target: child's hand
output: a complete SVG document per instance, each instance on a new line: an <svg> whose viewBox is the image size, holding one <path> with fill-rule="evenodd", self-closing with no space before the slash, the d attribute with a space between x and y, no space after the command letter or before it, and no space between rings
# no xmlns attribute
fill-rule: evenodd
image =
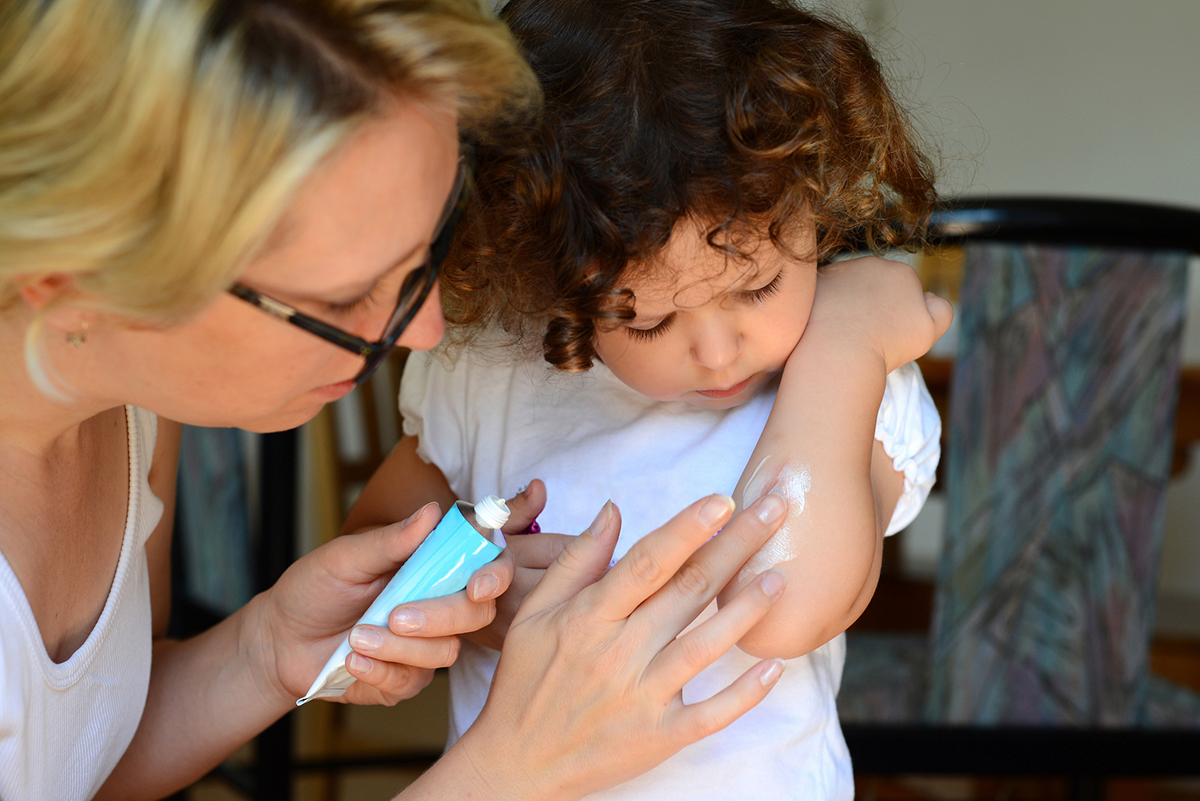
<svg viewBox="0 0 1200 801"><path fill-rule="evenodd" d="M950 304L938 296L925 292L915 271L908 265L875 257L866 257L824 266L818 276L816 296L805 337L813 333L859 339L883 358L888 372L925 354L949 327L953 314Z"/></svg>
<svg viewBox="0 0 1200 801"><path fill-rule="evenodd" d="M542 533L523 533L541 512L546 502L546 490L542 481L534 479L521 494L507 501L511 515L503 530L507 543L505 552L513 561L513 578L507 590L496 599L495 617L489 625L464 635L468 639L497 651L501 648L516 611L526 596L539 583L547 568L554 563L570 537L562 534Z"/></svg>

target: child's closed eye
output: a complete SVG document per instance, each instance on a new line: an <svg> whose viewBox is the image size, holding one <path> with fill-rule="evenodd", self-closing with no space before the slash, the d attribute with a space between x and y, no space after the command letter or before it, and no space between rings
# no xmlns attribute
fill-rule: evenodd
<svg viewBox="0 0 1200 801"><path fill-rule="evenodd" d="M672 313L666 316L663 320L653 327L648 329L642 329L627 327L624 329L631 338L638 342L648 342L653 340L664 334L668 331L675 319L676 314Z"/></svg>
<svg viewBox="0 0 1200 801"><path fill-rule="evenodd" d="M737 293L739 299L760 304L768 298L777 293L782 282L783 274L782 270L766 284L758 289L750 290L744 290Z"/></svg>

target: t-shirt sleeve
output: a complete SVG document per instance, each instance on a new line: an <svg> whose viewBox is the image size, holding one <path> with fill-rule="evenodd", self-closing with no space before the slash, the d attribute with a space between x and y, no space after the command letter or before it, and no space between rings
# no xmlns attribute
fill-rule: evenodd
<svg viewBox="0 0 1200 801"><path fill-rule="evenodd" d="M915 361L899 367L888 375L875 430L875 438L882 443L896 470L904 475L903 489L885 533L890 535L901 530L911 523L923 506L935 481L935 475L940 456L941 420Z"/></svg>
<svg viewBox="0 0 1200 801"><path fill-rule="evenodd" d="M399 402L403 433L418 439L417 454L421 459L438 467L452 487L457 485L464 467L462 425L462 417L465 413L465 400L468 396L467 371L456 369L442 358L427 352L414 352L407 358L400 385Z"/></svg>

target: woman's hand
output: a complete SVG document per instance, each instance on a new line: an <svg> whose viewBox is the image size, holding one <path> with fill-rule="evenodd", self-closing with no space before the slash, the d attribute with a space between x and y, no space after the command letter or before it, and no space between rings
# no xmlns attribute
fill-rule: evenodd
<svg viewBox="0 0 1200 801"><path fill-rule="evenodd" d="M435 668L451 665L458 655L458 635L487 625L495 615L495 598L507 589L512 578L512 560L503 556L475 572L466 590L449 596L405 604L390 612L387 628L355 624L371 602L442 517L436 504L428 504L404 522L359 534L341 536L300 559L287 570L273 588L266 593L261 636L269 638L265 646L276 669L275 681L281 692L293 698L301 698L352 625L351 643L355 650L347 660L347 668L357 680L341 698L349 703L390 705L414 695L428 684Z"/></svg>
<svg viewBox="0 0 1200 801"><path fill-rule="evenodd" d="M485 788L484 797L519 799L562 799L578 797L636 776L693 742L729 724L765 697L783 668L781 660L764 660L712 698L685 706L681 687L736 643L783 592L784 576L769 570L712 617L681 635L749 556L765 542L783 520L784 503L771 494L727 524L734 508L728 496L712 496L696 503L639 542L609 571L608 567L621 525L618 510L608 503L586 533L571 540L522 605L510 628L489 698L480 717L448 755L412 788L416 797L427 784L431 787Z"/></svg>
<svg viewBox="0 0 1200 801"><path fill-rule="evenodd" d="M497 598L495 616L491 623L478 630L463 635L468 639L495 650L501 650L510 625L521 603L539 582L549 566L553 564L571 537L567 535L542 532L524 533L546 505L546 490L543 481L534 479L520 494L507 501L511 514L508 522L502 529L507 543L505 552L513 561L513 578L506 591Z"/></svg>

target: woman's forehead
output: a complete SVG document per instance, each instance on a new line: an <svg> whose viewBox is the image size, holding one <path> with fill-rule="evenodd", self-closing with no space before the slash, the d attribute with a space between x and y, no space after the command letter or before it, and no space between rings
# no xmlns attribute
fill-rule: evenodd
<svg viewBox="0 0 1200 801"><path fill-rule="evenodd" d="M348 285L379 272L427 245L454 179L458 156L457 129L453 108L433 108L423 103L404 103L365 123L359 132L330 154L303 184L265 249L249 268L263 287L303 290L324 289L330 278L343 278Z"/></svg>

